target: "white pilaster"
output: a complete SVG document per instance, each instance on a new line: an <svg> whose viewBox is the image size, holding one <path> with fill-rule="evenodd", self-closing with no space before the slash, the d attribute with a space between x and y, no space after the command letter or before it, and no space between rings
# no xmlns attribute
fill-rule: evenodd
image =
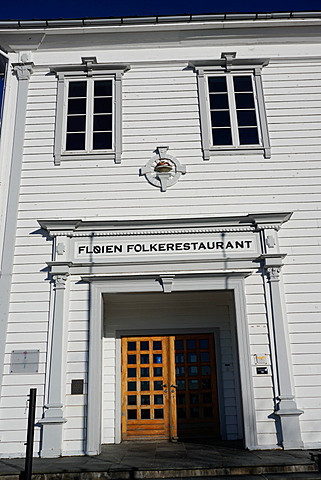
<svg viewBox="0 0 321 480"><path fill-rule="evenodd" d="M286 316L282 307L282 301L280 287L280 275L283 255L265 255L265 269L267 273L269 282L275 344L276 360L276 367L277 371L279 392L278 399L279 402L274 413L279 416L281 425L282 437L282 444L284 449L298 449L303 448L303 444L301 436L299 417L303 412L297 408L291 380L291 372L287 339Z"/></svg>
<svg viewBox="0 0 321 480"><path fill-rule="evenodd" d="M40 455L45 458L56 457L60 457L62 450L62 434L63 424L67 421L63 415L62 390L63 370L64 320L65 285L68 277L68 268L65 264L64 266L54 267L52 271L52 277L55 283L55 291L52 334L51 353L49 375L48 401L45 407L45 412L43 418L39 421L42 425L42 445Z"/></svg>

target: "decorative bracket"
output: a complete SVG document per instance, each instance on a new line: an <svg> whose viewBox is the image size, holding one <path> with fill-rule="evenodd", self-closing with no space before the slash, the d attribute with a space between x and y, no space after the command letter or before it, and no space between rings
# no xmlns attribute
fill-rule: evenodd
<svg viewBox="0 0 321 480"><path fill-rule="evenodd" d="M171 293L172 291L173 281L175 277L175 275L161 275L160 277L160 281L163 287L163 292L166 293Z"/></svg>
<svg viewBox="0 0 321 480"><path fill-rule="evenodd" d="M221 57L224 61L225 59L225 68L226 72L230 72L233 63L233 59L237 58L236 57L236 52L223 52L221 53Z"/></svg>
<svg viewBox="0 0 321 480"><path fill-rule="evenodd" d="M140 169L140 175L144 175L149 183L160 188L162 192L166 192L167 188L177 183L181 175L186 173L186 167L179 162L175 157L168 154L167 152L169 148L168 146L159 146L155 149L157 153L149 160L145 166Z"/></svg>

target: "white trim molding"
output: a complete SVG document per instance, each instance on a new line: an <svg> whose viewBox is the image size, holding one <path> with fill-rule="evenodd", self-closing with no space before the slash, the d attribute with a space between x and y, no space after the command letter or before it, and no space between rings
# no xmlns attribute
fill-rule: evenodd
<svg viewBox="0 0 321 480"><path fill-rule="evenodd" d="M102 378L102 349L103 315L103 294L107 293L150 292L159 292L161 288L158 275L118 276L100 276L91 275L82 277L83 281L90 283L90 318L95 320L90 322L89 348L88 393L87 434L86 455L98 455L101 450L101 432L100 428L102 411L102 398L101 394ZM238 273L227 279L225 275L207 274L201 275L177 273L171 291L223 290L227 289L234 291L237 336L239 355L239 369L242 400L244 437L246 448L253 449L257 448L257 437L253 388L251 372L251 359L247 324L246 303L244 289L244 279L250 272ZM115 432L115 439L120 437L120 432Z"/></svg>
<svg viewBox="0 0 321 480"><path fill-rule="evenodd" d="M55 73L58 79L57 102L54 153L54 164L59 166L62 160L72 160L101 158L110 158L114 159L115 163L121 163L122 145L122 75L130 69L130 65L120 64L104 64L98 63L96 57L82 57L82 63L78 65L64 65L52 66L50 69L51 73ZM70 79L78 80L84 80L98 77L101 79L114 79L113 110L113 119L112 123L113 137L113 149L102 152L100 150L88 152L80 152L64 151L64 136L66 131L65 110L65 101L67 93L67 84Z"/></svg>
<svg viewBox="0 0 321 480"><path fill-rule="evenodd" d="M51 267L51 275L54 282L54 288L55 292L51 338L51 353L49 361L48 390L48 398L46 403L43 417L39 422L42 426L42 439L40 456L46 458L53 458L61 456L62 448L63 424L67 421L63 415L63 404L62 400L63 392L62 388L63 382L64 337L65 325L66 321L64 313L65 309L65 294L66 282L69 275L68 266L64 264L60 265L57 264Z"/></svg>
<svg viewBox="0 0 321 480"><path fill-rule="evenodd" d="M1 391L6 339L12 276L18 209L24 140L25 132L25 124L29 82L30 77L33 71L33 63L30 62L26 63L18 63L12 64L13 70L16 76L18 83L16 99L13 141L10 169L6 211L4 220L2 253L0 271L0 357L0 393Z"/></svg>
<svg viewBox="0 0 321 480"><path fill-rule="evenodd" d="M262 79L262 68L269 64L269 59L264 58L242 59L236 58L236 52L222 52L221 59L208 61L197 60L189 62L189 67L194 69L197 75L201 128L201 133L203 153L204 160L210 160L211 156L217 155L248 154L264 154L265 158L271 158L271 150L263 92ZM237 145L233 140L233 145L219 146L213 146L211 130L209 95L207 83L208 77L215 75L224 75L228 77L236 73L241 74L247 73L252 76L254 84L254 92L260 141L258 145L251 145L247 146ZM235 105L230 104L229 109L232 114L235 109ZM231 121L232 132L237 128ZM229 94L230 100L233 97ZM236 103L233 99L232 103Z"/></svg>

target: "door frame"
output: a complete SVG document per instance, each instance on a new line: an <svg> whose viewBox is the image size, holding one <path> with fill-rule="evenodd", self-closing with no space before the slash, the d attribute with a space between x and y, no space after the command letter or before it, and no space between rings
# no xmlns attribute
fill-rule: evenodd
<svg viewBox="0 0 321 480"><path fill-rule="evenodd" d="M102 400L102 347L104 314L103 309L103 293L133 293L164 292L159 274L142 275L112 275L101 276L95 275L82 277L83 281L90 283L89 359L88 377L87 412L87 435L85 451L87 455L98 455L101 450ZM252 270L245 270L234 273L219 274L215 272L200 274L194 273L176 274L172 291L225 290L233 291L234 295L235 316L237 336L239 373L240 377L240 388L242 401L243 424L245 448L253 449L257 448L257 435L249 340L244 283L244 279L251 274ZM117 382L116 395L116 406L121 401L120 382ZM121 432L115 428L115 443L119 443L121 439ZM116 356L120 358L120 340L116 344ZM121 378L120 363L116 368L116 377ZM116 424L120 425L120 420L116 418ZM117 407L121 412L121 404ZM140 333L135 331L135 335ZM115 414L119 417L120 413Z"/></svg>

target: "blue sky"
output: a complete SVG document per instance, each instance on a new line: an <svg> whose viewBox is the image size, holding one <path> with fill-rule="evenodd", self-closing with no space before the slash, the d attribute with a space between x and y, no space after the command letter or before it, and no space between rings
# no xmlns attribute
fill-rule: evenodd
<svg viewBox="0 0 321 480"><path fill-rule="evenodd" d="M0 20L15 19L26 19L75 18L92 17L160 15L192 13L233 12L256 12L321 10L321 0L263 0L259 2L255 0L228 0L217 2L206 0L163 0L162 2L153 0L117 0L112 2L104 0L28 0L1 0L0 5Z"/></svg>

